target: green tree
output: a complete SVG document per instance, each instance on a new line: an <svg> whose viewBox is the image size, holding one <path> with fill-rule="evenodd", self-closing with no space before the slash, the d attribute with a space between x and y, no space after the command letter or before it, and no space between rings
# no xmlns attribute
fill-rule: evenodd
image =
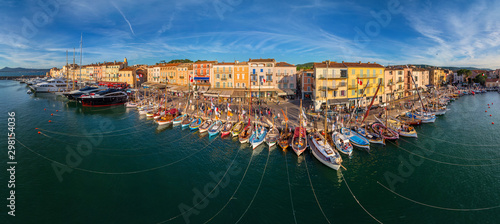
<svg viewBox="0 0 500 224"><path fill-rule="evenodd" d="M480 83L481 85L485 85L486 79L486 75L483 73L479 74L472 80L476 83Z"/></svg>

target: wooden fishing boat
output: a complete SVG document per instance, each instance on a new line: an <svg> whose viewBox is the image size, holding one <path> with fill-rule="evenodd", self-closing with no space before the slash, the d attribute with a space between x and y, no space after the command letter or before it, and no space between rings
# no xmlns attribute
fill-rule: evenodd
<svg viewBox="0 0 500 224"><path fill-rule="evenodd" d="M342 129L341 127L341 133L347 138L348 138L351 144L359 148L365 149L365 150L369 152L370 148L370 144L368 140L366 138L359 134L347 128L343 127Z"/></svg>
<svg viewBox="0 0 500 224"><path fill-rule="evenodd" d="M205 120L199 127L199 132L202 133L207 132L208 130L214 123L213 121L209 119L210 120Z"/></svg>
<svg viewBox="0 0 500 224"><path fill-rule="evenodd" d="M174 125L182 123L182 122L187 116L187 114L185 114L183 115L177 116L173 121L173 123Z"/></svg>
<svg viewBox="0 0 500 224"><path fill-rule="evenodd" d="M291 143L292 148L297 155L298 156L299 156L306 150L308 146L307 142L307 138L306 129L303 127L300 126L295 128L294 135L292 139L292 145Z"/></svg>
<svg viewBox="0 0 500 224"><path fill-rule="evenodd" d="M353 147L348 138L340 132L334 131L332 134L332 139L335 146L337 150L347 155L351 156L353 151Z"/></svg>
<svg viewBox="0 0 500 224"><path fill-rule="evenodd" d="M237 122L233 127L232 126L231 133L233 137L238 136L239 136L241 132L242 132L245 127L245 123L243 121L239 121L241 122Z"/></svg>
<svg viewBox="0 0 500 224"><path fill-rule="evenodd" d="M249 139L252 134L252 125L247 125L239 135L239 139L240 143L244 143L248 142Z"/></svg>
<svg viewBox="0 0 500 224"><path fill-rule="evenodd" d="M401 136L408 137L418 137L416 130L411 126L400 122L397 119L390 117L386 119L385 120L387 125L386 127L397 133ZM383 120L377 117L375 118L381 123L383 123Z"/></svg>
<svg viewBox="0 0 500 224"><path fill-rule="evenodd" d="M181 126L184 127L190 126L189 125L193 120L193 118L191 117L186 116L186 118L185 116L182 122L181 121Z"/></svg>
<svg viewBox="0 0 500 224"><path fill-rule="evenodd" d="M203 122L203 119L199 118L197 118L193 120L189 125L190 130L196 130L200 127Z"/></svg>
<svg viewBox="0 0 500 224"><path fill-rule="evenodd" d="M408 117L403 115L399 115L401 116L395 117L400 121L413 126L420 125L422 122L422 120L417 119Z"/></svg>
<svg viewBox="0 0 500 224"><path fill-rule="evenodd" d="M407 111L406 116L410 118L414 118L422 121L420 122L422 123L434 123L436 119L436 116L432 115L421 115L409 112L408 113Z"/></svg>
<svg viewBox="0 0 500 224"><path fill-rule="evenodd" d="M385 139L383 138L372 129L371 126L367 125L365 125L361 127L351 127L351 129L364 137L371 143L376 144L380 144L385 145Z"/></svg>
<svg viewBox="0 0 500 224"><path fill-rule="evenodd" d="M251 144L253 149L257 148L260 145L265 141L265 138L267 134L267 128L266 128L263 126L260 125L256 127L248 141Z"/></svg>
<svg viewBox="0 0 500 224"><path fill-rule="evenodd" d="M282 149L284 151L289 147L293 138L293 134L290 129L286 126L281 132L278 142L278 144Z"/></svg>
<svg viewBox="0 0 500 224"><path fill-rule="evenodd" d="M218 120L216 120L210 127L208 130L208 132L209 136L213 136L219 134L220 131L223 125L222 126L222 121Z"/></svg>
<svg viewBox="0 0 500 224"><path fill-rule="evenodd" d="M156 119L155 118L155 122L159 125L163 125L172 124L173 118L174 120L174 115L170 114L167 113L167 114Z"/></svg>
<svg viewBox="0 0 500 224"><path fill-rule="evenodd" d="M280 136L279 130L275 127L273 126L269 131L266 136L265 141L268 145L270 147L275 146L278 140L278 139Z"/></svg>
<svg viewBox="0 0 500 224"><path fill-rule="evenodd" d="M373 130L378 131L378 132L384 139L389 140L394 140L399 139L399 134L396 132L388 128L384 125L381 123L375 122L377 123L372 124L372 126Z"/></svg>
<svg viewBox="0 0 500 224"><path fill-rule="evenodd" d="M310 143L309 143L313 156L326 166L331 168L335 170L339 169L341 165L342 159L339 153L330 146L322 135L316 132L309 133L309 139Z"/></svg>
<svg viewBox="0 0 500 224"><path fill-rule="evenodd" d="M220 132L221 132L221 137L223 137L230 134L233 127L233 124L229 121L225 123L222 128Z"/></svg>

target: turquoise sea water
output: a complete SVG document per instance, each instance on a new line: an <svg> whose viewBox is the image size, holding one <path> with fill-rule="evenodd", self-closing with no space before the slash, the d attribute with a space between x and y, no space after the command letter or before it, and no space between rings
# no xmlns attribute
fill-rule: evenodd
<svg viewBox="0 0 500 224"><path fill-rule="evenodd" d="M343 157L346 170L334 171L319 163L309 151L299 158L291 151L283 152L278 148L260 147L254 150L232 138L210 138L180 127L169 127L161 130L151 121L132 110L121 107L91 109L79 107L52 95L27 96L25 86L13 81L0 81L0 127L7 131L7 112L15 111L16 125L16 217L8 216L5 199L0 220L4 223L266 223L376 223L376 219L384 223L500 223L500 140L500 94L495 92L472 96L465 96L448 106L449 112L434 123L416 127L419 139L404 138L385 147L373 146L371 154L356 149L352 158ZM4 169L0 177L0 195L4 198L9 197L7 186L8 172ZM3 168L7 167L7 135L0 139L4 152L0 158Z"/></svg>

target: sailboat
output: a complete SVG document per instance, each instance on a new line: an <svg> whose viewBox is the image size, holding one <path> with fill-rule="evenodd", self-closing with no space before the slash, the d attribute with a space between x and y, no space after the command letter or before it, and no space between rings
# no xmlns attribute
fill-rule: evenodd
<svg viewBox="0 0 500 224"><path fill-rule="evenodd" d="M255 130L248 141L252 146L253 149L257 148L259 145L263 143L267 134L267 130L264 126L255 124Z"/></svg>
<svg viewBox="0 0 500 224"><path fill-rule="evenodd" d="M353 147L348 138L343 135L342 133L335 131L332 134L332 139L335 146L339 151L347 155L351 156L353 151Z"/></svg>
<svg viewBox="0 0 500 224"><path fill-rule="evenodd" d="M275 146L277 142L280 135L279 131L274 125L267 134L265 140L269 147Z"/></svg>
<svg viewBox="0 0 500 224"><path fill-rule="evenodd" d="M297 155L298 156L299 156L306 150L308 146L307 141L307 136L306 129L303 125L302 120L302 98L300 102L299 115L299 126L295 128L294 135L292 139L292 148Z"/></svg>
<svg viewBox="0 0 500 224"><path fill-rule="evenodd" d="M284 151L290 146L292 139L292 133L288 126L288 119L285 112L282 111L285 121L285 126L281 131L281 133L279 137L278 144L282 149Z"/></svg>
<svg viewBox="0 0 500 224"><path fill-rule="evenodd" d="M197 119L193 119L193 120L189 125L190 130L197 130L203 122L203 119L201 118L195 118Z"/></svg>
<svg viewBox="0 0 500 224"><path fill-rule="evenodd" d="M189 126L189 125L193 120L193 118L191 117L185 116L181 123L181 127L184 127L182 128Z"/></svg>
<svg viewBox="0 0 500 224"><path fill-rule="evenodd" d="M213 136L219 134L220 131L223 125L222 126L222 121L221 121L217 119L214 123L208 130L208 132L209 136Z"/></svg>
<svg viewBox="0 0 500 224"><path fill-rule="evenodd" d="M187 114L182 114L184 115L177 116L173 121L173 123L174 125L179 124L187 117Z"/></svg>
<svg viewBox="0 0 500 224"><path fill-rule="evenodd" d="M249 139L252 134L252 125L250 119L250 117L248 123L244 128L239 135L239 139L240 143L244 143L248 142Z"/></svg>
<svg viewBox="0 0 500 224"><path fill-rule="evenodd" d="M352 144L357 147L360 148L364 149L369 152L370 150L370 144L368 140L364 137L356 132L344 127L341 128L341 133L347 138L348 138L351 143Z"/></svg>
<svg viewBox="0 0 500 224"><path fill-rule="evenodd" d="M220 132L221 132L221 137L223 137L230 134L233 127L233 124L229 121L227 121L223 126Z"/></svg>
<svg viewBox="0 0 500 224"><path fill-rule="evenodd" d="M335 170L339 169L341 165L342 159L339 153L330 146L322 135L315 131L311 133L310 132L309 136L311 151L315 158L325 165Z"/></svg>

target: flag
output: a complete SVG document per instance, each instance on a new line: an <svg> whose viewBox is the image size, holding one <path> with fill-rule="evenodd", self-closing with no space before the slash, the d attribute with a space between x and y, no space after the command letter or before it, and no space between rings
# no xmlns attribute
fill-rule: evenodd
<svg viewBox="0 0 500 224"><path fill-rule="evenodd" d="M228 111L232 111L230 107L230 104L228 102Z"/></svg>
<svg viewBox="0 0 500 224"><path fill-rule="evenodd" d="M263 78L263 82L266 82L265 78Z"/></svg>
<svg viewBox="0 0 500 224"><path fill-rule="evenodd" d="M360 85L362 85L363 81L362 83L362 79L361 81L358 77L357 79L357 83Z"/></svg>

